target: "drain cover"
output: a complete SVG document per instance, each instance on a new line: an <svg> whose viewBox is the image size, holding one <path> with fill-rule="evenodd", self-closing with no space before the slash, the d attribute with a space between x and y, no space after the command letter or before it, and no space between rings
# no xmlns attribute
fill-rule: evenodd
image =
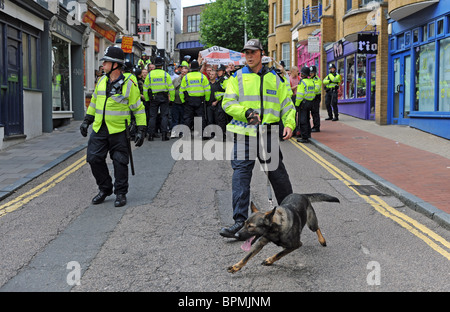
<svg viewBox="0 0 450 312"><path fill-rule="evenodd" d="M373 195L381 196L385 196L388 194L386 194L374 185L348 185L351 187L357 190L360 194L368 196Z"/></svg>

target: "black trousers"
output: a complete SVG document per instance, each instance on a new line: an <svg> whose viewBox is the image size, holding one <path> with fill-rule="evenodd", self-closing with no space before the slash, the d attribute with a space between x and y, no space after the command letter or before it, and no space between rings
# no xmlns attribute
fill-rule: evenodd
<svg viewBox="0 0 450 312"><path fill-rule="evenodd" d="M157 119L159 110L161 118L160 127L161 133L165 133L169 131L169 110L170 112L169 101L166 95L162 95L156 94L154 98L150 101L149 110L149 116L150 114L148 125L148 132L150 135L154 135L156 131Z"/></svg>
<svg viewBox="0 0 450 312"><path fill-rule="evenodd" d="M207 113L206 111L207 119L207 124L210 125L217 125L222 129L222 133L225 134L226 133L226 129L227 121L226 114L223 110L220 101L216 106L212 106L212 105L207 106Z"/></svg>
<svg viewBox="0 0 450 312"><path fill-rule="evenodd" d="M328 117L331 118L333 118L333 111L334 113L335 118L338 118L338 95L337 90L330 90L330 89L326 91L326 95L325 99L326 107L328 113Z"/></svg>
<svg viewBox="0 0 450 312"><path fill-rule="evenodd" d="M300 126L301 136L303 139L307 139L311 137L311 131L310 116L312 111L313 105L313 101L303 100L303 101L300 105L300 118L299 116L300 122Z"/></svg>
<svg viewBox="0 0 450 312"><path fill-rule="evenodd" d="M313 101L313 103L311 113L312 118L313 122L313 128L319 130L320 130L320 109L321 95L316 95L316 97Z"/></svg>
<svg viewBox="0 0 450 312"><path fill-rule="evenodd" d="M206 114L204 107L204 102L203 97L188 97L188 98L185 103L184 112L184 119L185 125L186 125L191 129L193 128L194 124L194 117L201 117L202 119L202 130L204 130L206 126L206 118L205 114Z"/></svg>
<svg viewBox="0 0 450 312"><path fill-rule="evenodd" d="M100 191L107 192L114 190L114 194L127 194L128 190L128 168L129 158L125 131L114 134L109 134L108 129L104 123L98 132L92 131L88 142L87 155L87 161L90 165L92 173L95 179ZM115 180L113 185L111 176L110 176L108 167L106 163L106 159L108 151L113 162Z"/></svg>

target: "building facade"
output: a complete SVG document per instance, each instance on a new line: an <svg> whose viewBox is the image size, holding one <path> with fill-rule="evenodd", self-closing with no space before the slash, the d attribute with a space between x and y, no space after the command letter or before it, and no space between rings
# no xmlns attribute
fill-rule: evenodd
<svg viewBox="0 0 450 312"><path fill-rule="evenodd" d="M338 104L339 112L367 120L373 120L378 124L404 124L446 138L450 138L450 102L446 100L450 93L446 88L450 82L446 76L448 59L447 48L450 35L450 5L448 1L431 0L427 1L411 0L376 1L372 0L269 0L269 45L267 53L278 62L283 60L288 70L292 66L318 66L320 78L326 77L329 64L335 64L343 79L340 87Z"/></svg>

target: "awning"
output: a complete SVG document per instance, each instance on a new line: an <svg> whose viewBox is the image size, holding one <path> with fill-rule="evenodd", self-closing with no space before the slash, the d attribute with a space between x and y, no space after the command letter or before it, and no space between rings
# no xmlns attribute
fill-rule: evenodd
<svg viewBox="0 0 450 312"><path fill-rule="evenodd" d="M185 41L187 42L182 42L178 43L176 49L182 50L183 49L201 48L202 48L205 46L198 41Z"/></svg>

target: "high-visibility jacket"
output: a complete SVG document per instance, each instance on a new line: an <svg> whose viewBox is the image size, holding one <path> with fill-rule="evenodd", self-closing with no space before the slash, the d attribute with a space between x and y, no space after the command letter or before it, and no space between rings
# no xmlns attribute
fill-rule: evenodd
<svg viewBox="0 0 450 312"><path fill-rule="evenodd" d="M339 86L341 82L341 77L339 74L335 73L329 73L325 78L323 81L323 83L327 89L331 89Z"/></svg>
<svg viewBox="0 0 450 312"><path fill-rule="evenodd" d="M249 136L256 136L257 132L257 126L248 124L245 114L249 108L257 112L262 118L262 124L274 124L279 123L282 119L284 126L294 130L296 125L295 119L296 111L291 99L287 85L281 79L274 70L268 70L265 65L259 74L254 73L248 66L246 66L238 71L228 80L222 104L224 111L229 115L233 117L232 121L227 125L227 130L236 133Z"/></svg>
<svg viewBox="0 0 450 312"><path fill-rule="evenodd" d="M185 91L191 97L204 97L206 102L210 100L211 92L210 84L208 78L203 74L199 72L191 72L187 74L184 77L181 82L179 95L182 103L185 103L186 100L185 95Z"/></svg>
<svg viewBox="0 0 450 312"><path fill-rule="evenodd" d="M299 106L303 100L311 101L315 99L316 93L316 87L314 82L313 79L307 78L303 78L299 83L297 87L296 101L295 106Z"/></svg>
<svg viewBox="0 0 450 312"><path fill-rule="evenodd" d="M171 77L168 73L161 69L153 69L147 76L145 80L143 88L144 96L146 101L150 101L149 90L154 95L161 92L169 92L169 101L174 101L175 97L175 89L173 85Z"/></svg>
<svg viewBox="0 0 450 312"><path fill-rule="evenodd" d="M225 91L228 80L228 77L224 76L218 79L218 82L220 86L220 88L214 92L214 96L217 101L221 101L222 100L224 95L225 95Z"/></svg>
<svg viewBox="0 0 450 312"><path fill-rule="evenodd" d="M150 66L151 62L149 59L144 61L143 59L140 59L138 63L138 66L142 69L146 69L149 64Z"/></svg>
<svg viewBox="0 0 450 312"><path fill-rule="evenodd" d="M322 89L322 83L321 79L317 76L314 76L312 79L315 85L315 90L316 96L319 95L321 95Z"/></svg>
<svg viewBox="0 0 450 312"><path fill-rule="evenodd" d="M104 75L99 80L92 96L91 102L87 110L87 115L94 116L93 131L98 132L103 122L105 122L110 134L122 132L125 130L125 119L130 125L132 111L135 117L137 126L146 126L146 119L145 108L141 101L140 92L138 87L131 79L127 79L122 75L116 83L112 86L111 91L107 95L108 76Z"/></svg>

